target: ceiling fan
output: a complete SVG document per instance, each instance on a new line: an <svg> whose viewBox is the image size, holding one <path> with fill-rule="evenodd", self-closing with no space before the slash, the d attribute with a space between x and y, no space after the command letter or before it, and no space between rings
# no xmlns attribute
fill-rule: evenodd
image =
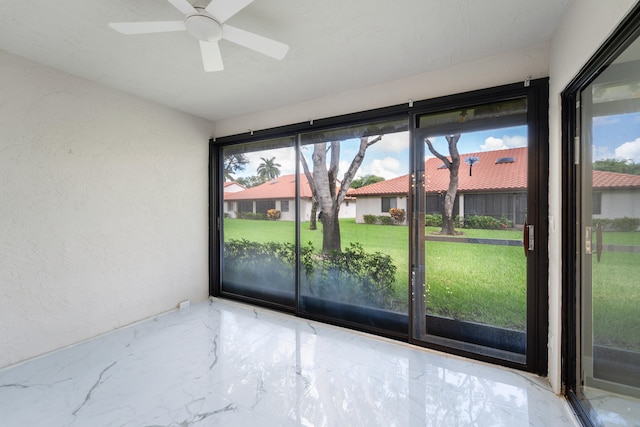
<svg viewBox="0 0 640 427"><path fill-rule="evenodd" d="M290 48L285 44L223 23L255 0L212 0L205 8L194 6L186 0L166 0L185 15L184 20L176 21L134 22L110 23L109 26L120 33L127 35L157 33L179 31L185 31L199 41L203 64L205 71L220 71L224 69L218 41L224 39L253 50L276 59L283 59Z"/></svg>

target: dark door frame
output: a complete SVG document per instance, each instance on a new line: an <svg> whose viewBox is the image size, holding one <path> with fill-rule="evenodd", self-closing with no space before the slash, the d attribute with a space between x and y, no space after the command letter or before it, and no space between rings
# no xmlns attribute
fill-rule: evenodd
<svg viewBox="0 0 640 427"><path fill-rule="evenodd" d="M540 375L546 375L548 368L547 344L548 340L548 155L548 79L537 80L440 98L422 108L416 108L412 115L412 142L420 132L417 121L420 115L461 109L522 97L527 97L527 111L525 120L528 126L529 147L528 152L528 171L529 199L528 223L534 225L535 249L527 258L527 330L525 346L525 362L510 360L508 354L500 355L497 350L493 356L488 353L483 354L449 347L434 343L427 343L410 334L410 341L415 344L492 363L533 372ZM423 229L419 217L417 223L412 225L415 229L410 230L410 235L413 241L410 259L414 265L413 274L419 275L425 273L418 264L421 257L419 246L419 230ZM421 311L410 301L410 318ZM412 163L417 170L416 175L424 165L419 163L415 154ZM416 209L419 200L411 193L410 205ZM474 335L483 334L479 327L464 333ZM439 326L450 328L456 326L448 324ZM500 126L499 118L494 125ZM412 294L421 293L414 289ZM412 320L418 325L420 320Z"/></svg>
<svg viewBox="0 0 640 427"><path fill-rule="evenodd" d="M577 255L579 251L575 226L579 218L578 210L580 205L577 190L580 184L580 176L575 163L576 157L579 153L575 138L580 134L579 108L580 92L594 81L640 34L640 3L638 3L613 33L566 87L561 94L562 116L562 192L563 196L562 215L562 348L562 388L564 393L583 425L590 426L594 425L589 417L590 409L588 402L579 398L580 365L578 348L580 344L580 290L577 284L579 276Z"/></svg>

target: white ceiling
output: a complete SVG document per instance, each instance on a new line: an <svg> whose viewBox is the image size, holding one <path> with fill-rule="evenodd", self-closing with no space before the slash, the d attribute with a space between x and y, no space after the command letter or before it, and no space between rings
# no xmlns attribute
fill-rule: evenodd
<svg viewBox="0 0 640 427"><path fill-rule="evenodd" d="M229 20L228 24L286 43L291 47L286 57L279 61L223 40L220 45L225 67L224 71L208 73L203 70L197 41L184 32L129 36L121 35L107 26L108 22L179 20L184 16L165 0L0 0L0 48L32 60L212 121L297 103L345 91L424 73L459 63L549 42L569 0L256 0Z"/></svg>

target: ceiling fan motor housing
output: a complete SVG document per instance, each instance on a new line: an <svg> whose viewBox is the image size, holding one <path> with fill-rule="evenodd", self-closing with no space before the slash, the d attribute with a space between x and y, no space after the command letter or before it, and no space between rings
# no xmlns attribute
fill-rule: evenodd
<svg viewBox="0 0 640 427"><path fill-rule="evenodd" d="M222 37L222 26L214 18L203 13L198 13L200 14L188 16L185 20L186 29L189 34L200 41L211 42L219 41Z"/></svg>

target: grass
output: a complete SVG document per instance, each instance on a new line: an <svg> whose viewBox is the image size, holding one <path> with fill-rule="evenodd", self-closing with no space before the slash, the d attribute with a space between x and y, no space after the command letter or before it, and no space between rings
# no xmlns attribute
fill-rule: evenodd
<svg viewBox="0 0 640 427"><path fill-rule="evenodd" d="M426 242L426 281L428 290L426 300L428 313L461 320L471 321L525 331L526 319L526 264L522 249L517 247L471 244L461 244L441 242Z"/></svg>
<svg viewBox="0 0 640 427"><path fill-rule="evenodd" d="M525 329L526 309L525 260L521 246L515 247L426 241L427 311L431 314L521 330ZM640 317L637 312L640 305L640 288L636 279L640 274L640 253L605 252L601 262L597 264L594 255L593 278L594 330L596 343L640 351ZM377 251L390 255L398 269L396 277L396 296L402 299L408 294L409 244L408 227L358 224L352 219L341 220L342 246L346 247L351 242L360 242L369 253ZM224 225L225 239L240 238L260 242L295 242L295 223L282 221L260 221L225 219ZM482 230L462 229L465 237L522 240L522 231L506 230ZM640 233L604 232L604 244L639 244ZM308 230L308 223L302 223L300 233L302 243L310 242L320 250L322 243L322 230ZM438 232L438 228L428 226L425 233Z"/></svg>
<svg viewBox="0 0 640 427"><path fill-rule="evenodd" d="M593 257L592 271L593 329L595 344L630 350L640 351L640 285L638 281L640 274L640 253L604 252L600 263Z"/></svg>

